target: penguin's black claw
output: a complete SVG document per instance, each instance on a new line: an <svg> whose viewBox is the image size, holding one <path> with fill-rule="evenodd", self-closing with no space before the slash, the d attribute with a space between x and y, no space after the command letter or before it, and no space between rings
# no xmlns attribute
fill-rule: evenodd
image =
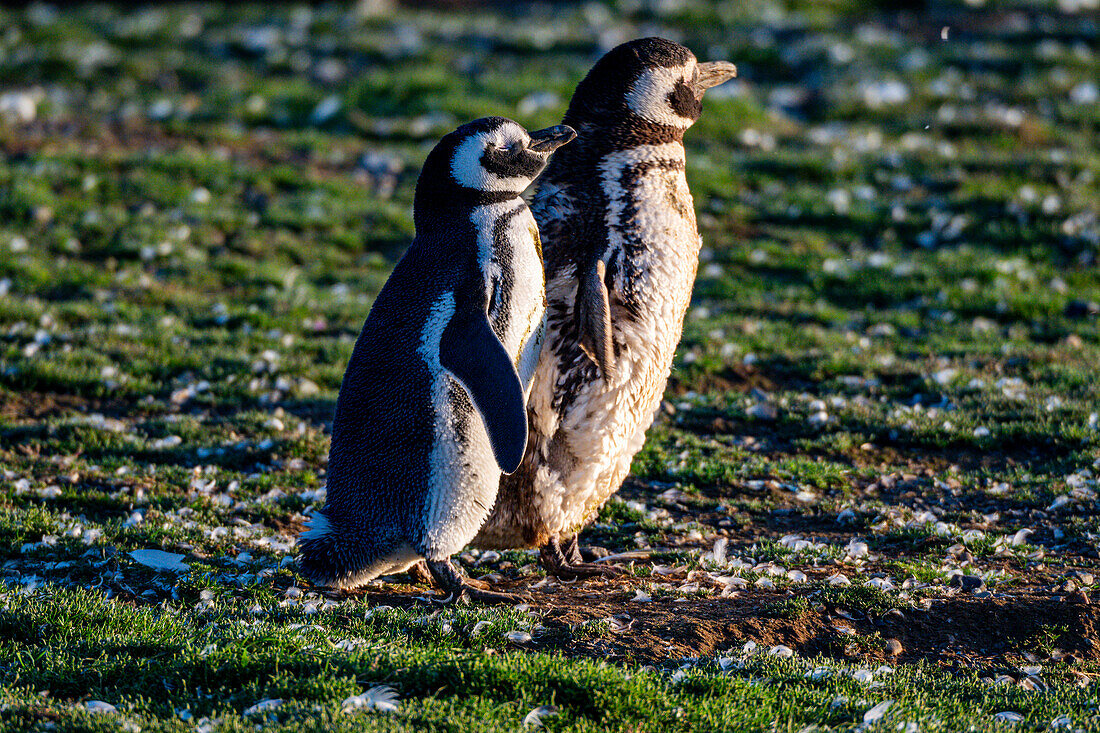
<svg viewBox="0 0 1100 733"><path fill-rule="evenodd" d="M543 566L549 574L563 580L572 580L584 577L615 577L625 573L622 569L608 565L599 565L583 561L581 552L574 537L567 542L567 547L563 548L558 538L553 538L540 549L540 557Z"/></svg>
<svg viewBox="0 0 1100 733"><path fill-rule="evenodd" d="M569 560L570 564L578 564L589 563L612 554L610 551L605 548L596 546L581 546L579 543L579 536L575 535L565 542L562 547L563 555Z"/></svg>
<svg viewBox="0 0 1100 733"><path fill-rule="evenodd" d="M504 593L489 590L485 587L478 587L474 584L484 586L486 584L464 578L454 566L449 559L435 561L425 561L426 566L436 584L445 594L441 602L448 603L464 600L470 600L488 604L518 604L528 599L516 594Z"/></svg>
<svg viewBox="0 0 1100 733"><path fill-rule="evenodd" d="M606 548L597 546L584 546L579 548L579 552L585 562L592 562L609 556L613 553Z"/></svg>
<svg viewBox="0 0 1100 733"><path fill-rule="evenodd" d="M520 594L507 593L480 589L468 585L463 587L462 592L464 597L470 600L486 604L506 604L513 605L522 603L530 599Z"/></svg>

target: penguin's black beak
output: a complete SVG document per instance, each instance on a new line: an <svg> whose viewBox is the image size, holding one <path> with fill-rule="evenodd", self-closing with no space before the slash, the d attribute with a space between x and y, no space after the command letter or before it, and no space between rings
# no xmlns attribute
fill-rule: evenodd
<svg viewBox="0 0 1100 733"><path fill-rule="evenodd" d="M574 129L566 125L557 125L548 128L530 133L530 139L529 150L540 153L549 153L571 141L577 136Z"/></svg>
<svg viewBox="0 0 1100 733"><path fill-rule="evenodd" d="M698 75L695 84L697 93L701 96L705 90L723 83L737 76L737 69L734 64L726 61L701 62L697 65Z"/></svg>

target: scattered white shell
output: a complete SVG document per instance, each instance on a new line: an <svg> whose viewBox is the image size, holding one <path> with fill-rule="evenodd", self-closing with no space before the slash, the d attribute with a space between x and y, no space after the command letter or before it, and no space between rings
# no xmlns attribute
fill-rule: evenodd
<svg viewBox="0 0 1100 733"><path fill-rule="evenodd" d="M633 599L632 600L636 602L651 602L652 598L650 595L639 589L638 589Z"/></svg>
<svg viewBox="0 0 1100 733"><path fill-rule="evenodd" d="M826 581L832 586L851 586L851 581L844 575L839 573L826 578Z"/></svg>
<svg viewBox="0 0 1100 733"><path fill-rule="evenodd" d="M790 647L783 645L777 645L770 648L768 654L771 656L782 658L790 658L794 656L794 652Z"/></svg>
<svg viewBox="0 0 1100 733"><path fill-rule="evenodd" d="M504 636L506 640L512 643L521 644L531 643L532 639L532 634L522 631L514 631L516 630L507 632Z"/></svg>
<svg viewBox="0 0 1100 733"><path fill-rule="evenodd" d="M118 711L116 707L109 703L97 700L91 700L84 703L84 708L88 713L99 714L116 714Z"/></svg>

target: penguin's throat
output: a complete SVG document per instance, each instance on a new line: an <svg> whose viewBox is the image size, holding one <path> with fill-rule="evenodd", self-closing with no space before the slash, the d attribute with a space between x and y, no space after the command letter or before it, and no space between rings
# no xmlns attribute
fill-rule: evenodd
<svg viewBox="0 0 1100 733"><path fill-rule="evenodd" d="M487 191L451 185L426 185L422 182L416 188L414 199L414 226L419 231L424 227L433 226L454 216L456 212L467 211L475 207L521 199L520 193L508 191Z"/></svg>
<svg viewBox="0 0 1100 733"><path fill-rule="evenodd" d="M594 145L606 149L622 149L639 145L656 145L677 142L682 143L687 127L662 124L642 117L628 110L602 111L587 113L570 111L562 122L578 131L578 138L574 144L563 149L559 154L567 152L576 154L580 149Z"/></svg>

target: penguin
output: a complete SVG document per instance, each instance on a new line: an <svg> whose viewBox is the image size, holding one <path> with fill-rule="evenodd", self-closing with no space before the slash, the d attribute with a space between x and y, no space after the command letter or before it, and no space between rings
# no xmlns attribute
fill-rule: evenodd
<svg viewBox="0 0 1100 733"><path fill-rule="evenodd" d="M686 47L660 38L643 38L620 45L601 58L577 87L562 123L576 129L579 141L556 156L536 186L531 205L543 239L548 302L546 334L528 404L530 441L519 469L502 480L496 506L472 545L484 548L539 548L543 567L560 578L614 574L616 569L583 560L576 535L620 487L658 409L670 371L695 278L701 241L685 173L684 133L700 116L704 91L737 75L734 64L722 61L700 63Z"/></svg>
<svg viewBox="0 0 1100 733"><path fill-rule="evenodd" d="M352 589L378 576L400 572L423 559L435 583L454 601L463 596L487 602L510 602L514 596L478 588L461 575L449 559L475 536L495 501L501 474L516 470L528 440L525 403L540 350L545 304L541 246L535 221L520 195L544 168L552 152L575 137L574 130L562 124L530 134L512 120L490 116L464 125L442 138L427 157L413 194L415 237L376 298L355 345L338 394L332 430L325 506L311 516L299 540L301 573L313 583L337 589Z"/></svg>

